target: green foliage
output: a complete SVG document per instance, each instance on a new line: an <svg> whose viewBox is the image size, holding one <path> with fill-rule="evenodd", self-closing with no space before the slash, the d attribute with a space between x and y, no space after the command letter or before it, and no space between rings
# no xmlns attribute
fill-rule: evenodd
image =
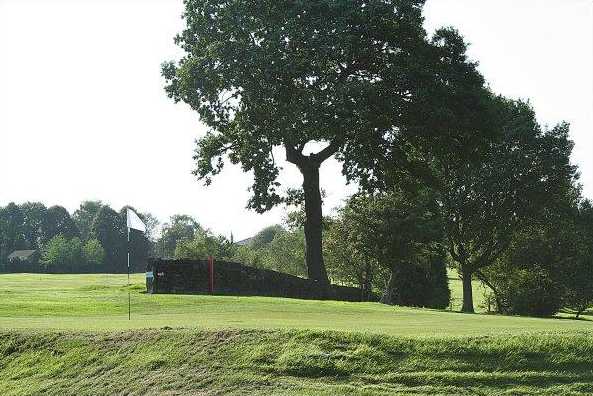
<svg viewBox="0 0 593 396"><path fill-rule="evenodd" d="M451 305L452 297L452 293L449 282L445 255L438 256L433 256L433 260L429 262L429 266L426 270L427 278L429 286L426 299L423 305L429 307L444 309Z"/></svg>
<svg viewBox="0 0 593 396"><path fill-rule="evenodd" d="M295 164L303 176L304 226L308 276L322 287L327 285L328 279L322 256L322 210L319 175L319 166L334 154L343 164L343 173L349 181L358 180L364 188L378 183L384 169L377 165L384 158L387 163L401 166L409 145L399 145L400 134L409 132L413 136L432 133L432 129L416 126L418 114L439 113L440 107L431 97L455 90L458 106L474 105L476 94L463 101L467 91L458 87L475 86L483 90L483 79L464 55L465 47L457 34L447 30L438 32L430 43L427 38L421 13L424 1L348 1L298 2L283 0L266 0L255 2L236 0L216 3L206 0L192 0L185 3L185 28L175 39L185 54L176 62L165 63L162 68L168 95L176 101L183 101L196 111L210 130L197 141L195 175L207 184L222 170L226 160L241 165L243 170L253 172L254 178L248 207L263 212L291 197L282 197L278 180L279 168L273 154L275 148L284 149L288 163ZM420 113L416 101L429 105ZM318 151L309 154L310 147L319 147Z"/></svg>
<svg viewBox="0 0 593 396"><path fill-rule="evenodd" d="M92 239L84 243L77 237L68 239L62 235L57 235L45 244L42 253L41 264L45 272L52 273L75 273L100 272L104 270L103 266L105 257L105 251L98 240Z"/></svg>
<svg viewBox="0 0 593 396"><path fill-rule="evenodd" d="M241 245L235 247L235 252L231 260L245 265L252 266L258 268L262 268L265 266L262 264L263 260L263 254L258 250L253 249L248 245ZM277 268L267 268L275 270Z"/></svg>
<svg viewBox="0 0 593 396"><path fill-rule="evenodd" d="M49 240L58 235L64 235L70 238L77 237L79 233L67 210L60 206L53 206L48 209L40 202L27 202L19 205L11 203L4 208L0 208L0 269L21 271L25 270L37 272L39 270L37 261L29 263L29 267L18 266L8 268L6 258L12 251L25 249L40 250Z"/></svg>
<svg viewBox="0 0 593 396"><path fill-rule="evenodd" d="M180 241L192 239L196 233L202 229L199 223L193 217L186 215L173 215L168 223L164 224L160 239L156 240L155 247L158 255L162 257L174 257L177 246Z"/></svg>
<svg viewBox="0 0 593 396"><path fill-rule="evenodd" d="M19 206L12 202L2 209L0 206L0 264L4 269L7 264L7 257L15 250L27 248L23 227L23 223L24 219L23 214Z"/></svg>
<svg viewBox="0 0 593 396"><path fill-rule="evenodd" d="M403 263L397 266L393 274L394 278L393 287L393 301L400 305L426 307L443 309L449 306L451 298L451 293L449 288L448 281L445 255L443 251L432 251L426 256L417 258L418 262L413 264L407 263Z"/></svg>
<svg viewBox="0 0 593 396"><path fill-rule="evenodd" d="M579 206L576 211L574 219L574 227L572 235L574 246L564 268L559 269L563 276L562 281L566 291L564 302L567 307L575 310L577 318L583 312L593 305L593 206L590 200L584 200ZM566 255L566 250L562 252Z"/></svg>
<svg viewBox="0 0 593 396"><path fill-rule="evenodd" d="M275 225L266 228L259 232L254 239L248 245L236 246L232 260L234 261L259 268L264 268L286 273L297 276L306 276L307 272L305 261L305 236L302 228L287 230L280 225Z"/></svg>
<svg viewBox="0 0 593 396"><path fill-rule="evenodd" d="M202 260L212 256L217 259L224 260L228 260L234 256L234 245L223 236L218 236L212 235L208 230L198 229L192 239L185 239L177 242L177 246L175 250L175 258L180 259L195 259Z"/></svg>
<svg viewBox="0 0 593 396"><path fill-rule="evenodd" d="M327 260L328 272L333 282L358 287L365 293L366 299L370 298L372 292L377 291L381 292L389 277L389 270L379 263L373 249L368 243L367 235L373 231L365 228L351 206L347 206L341 209L336 218L329 222L324 237L324 254Z"/></svg>
<svg viewBox="0 0 593 396"><path fill-rule="evenodd" d="M96 216L91 227L91 237L98 240L105 249L105 270L108 272L126 272L126 246L127 240L125 220L116 212L108 206L103 206L99 211Z"/></svg>
<svg viewBox="0 0 593 396"><path fill-rule="evenodd" d="M567 215L561 216L555 214L532 221L522 230L515 233L508 249L496 262L478 273L480 278L493 290L499 312L513 314L541 316L550 316L556 313L562 306L563 295L566 291L563 280L569 270L569 265L576 252L574 248L574 234L570 219Z"/></svg>
<svg viewBox="0 0 593 396"><path fill-rule="evenodd" d="M593 234L590 229L593 222L593 213L589 200L580 201L579 189L574 189L561 200L557 199L553 206L545 209L519 231L515 233L508 249L494 264L478 272L478 277L491 288L499 312L543 316L554 315L561 307L573 309L576 313L577 317L593 303L593 265L592 256Z"/></svg>
<svg viewBox="0 0 593 396"><path fill-rule="evenodd" d="M491 97L483 114L489 125L481 126L479 122L476 126L483 137L482 141L472 140L473 129L460 122L454 126L459 132L463 148L457 148L442 141L424 138L410 139L416 147L420 147L416 164L422 168L425 174L422 180L437 191L441 202L447 240L448 252L464 277L468 279L493 263L507 251L514 235L547 207L554 208L573 187L576 176L576 168L570 164L570 156L573 145L569 138L569 127L564 122L549 130L545 130L537 123L535 114L529 103ZM473 311L472 295L467 295L462 308L466 311ZM453 113L462 115L465 110L452 108ZM401 176L396 173L397 180L401 180Z"/></svg>
<svg viewBox="0 0 593 396"><path fill-rule="evenodd" d="M105 250L101 244L97 239L90 239L83 244L82 250L82 254L84 262L88 271L91 272L101 272L103 269L105 257Z"/></svg>
<svg viewBox="0 0 593 396"><path fill-rule="evenodd" d="M260 231L249 241L249 245L255 249L260 249L265 245L270 243L274 239L276 235L284 230L282 226L278 225L274 225L267 227Z"/></svg>
<svg viewBox="0 0 593 396"><path fill-rule="evenodd" d="M73 215L73 219L80 232L82 240L86 240L90 238L92 225L95 218L100 210L104 205L101 201L83 201L80 205L79 209L76 210Z"/></svg>
<svg viewBox="0 0 593 396"><path fill-rule="evenodd" d="M48 210L42 203L36 202L27 202L19 206L23 215L23 221L22 226L24 238L27 242L27 247L31 249L39 249L41 246L43 235L43 231L47 222Z"/></svg>
<svg viewBox="0 0 593 396"><path fill-rule="evenodd" d="M140 212L142 213L137 212L137 213L146 226L146 231L144 235L149 242L154 242L158 239L156 234L160 224L159 220L156 216L151 213L147 212ZM156 252L156 244L154 247Z"/></svg>
<svg viewBox="0 0 593 396"><path fill-rule="evenodd" d="M66 272L72 273L81 272L85 272L86 268L83 258L83 245L80 239L76 237L68 239L62 235L57 235L48 241L45 245L42 254L41 263L45 271L49 273Z"/></svg>
<svg viewBox="0 0 593 396"><path fill-rule="evenodd" d="M64 207L56 205L48 208L46 213L45 222L43 229L42 242L45 243L57 235L62 235L67 238L79 237L80 233L75 223L68 212Z"/></svg>
<svg viewBox="0 0 593 396"><path fill-rule="evenodd" d="M442 238L441 220L437 201L429 190L406 191L395 190L387 194L367 195L359 195L352 198L334 221L326 238L330 268L330 274L353 282L369 293L374 289L383 290L383 301L390 304L439 307L446 307L449 303L449 293L447 283L445 260L439 246ZM385 283L386 275L389 280Z"/></svg>
<svg viewBox="0 0 593 396"><path fill-rule="evenodd" d="M512 267L504 267L506 271L505 275L496 284L496 293L495 298L500 310L509 314L539 316L551 316L557 313L562 306L562 301L563 291L561 284L554 279L554 275L548 269L537 267L532 267L528 269L520 269Z"/></svg>
<svg viewBox="0 0 593 396"><path fill-rule="evenodd" d="M280 202L276 179L279 170L272 156L273 146L284 146L300 154L307 142L331 141L330 155L351 141L358 145L371 145L393 126L395 117L407 103L406 86L418 57L426 44L422 27L421 2L400 2L397 8L387 2L376 2L365 7L355 3L268 1L248 3L237 0L216 4L203 0L186 1L185 14L186 28L175 40L186 54L176 63L163 64L163 74L167 81L167 93L176 100L188 103L212 130L198 142L196 175L207 180L221 170L225 153L235 163L241 163L245 171L252 170L255 176L250 206L261 212Z"/></svg>
<svg viewBox="0 0 593 396"><path fill-rule="evenodd" d="M276 270L298 276L307 276L307 270L305 260L305 237L303 229L288 231L283 229L275 235L273 240L264 249L262 262L264 267Z"/></svg>
<svg viewBox="0 0 593 396"><path fill-rule="evenodd" d="M82 272L95 271L122 272L126 271L126 234L125 217L126 207L118 214L110 208L99 201L84 201L72 218L65 208L58 206L53 206L48 209L42 204L37 202L27 202L19 205L11 203L5 207L0 207L0 271L17 272L29 271L34 272L44 269L54 272ZM146 236L133 230L130 235L130 246L132 270L143 269L147 258L153 248L152 241L148 238L159 222L150 214L138 213L148 226ZM7 256L15 250L31 249L37 251L27 263L7 263ZM39 263L38 258L45 253L47 259L44 263Z"/></svg>

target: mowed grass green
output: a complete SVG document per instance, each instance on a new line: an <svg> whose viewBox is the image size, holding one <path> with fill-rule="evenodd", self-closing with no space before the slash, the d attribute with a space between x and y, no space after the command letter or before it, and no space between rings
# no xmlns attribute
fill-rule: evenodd
<svg viewBox="0 0 593 396"><path fill-rule="evenodd" d="M0 276L0 387L4 395L240 395L475 395L593 395L593 322L588 320L542 319L481 314L470 315L447 311L386 306L376 303L354 303L251 297L170 295L145 295L143 275L132 275L132 287L127 288L125 275L57 275L12 274ZM132 298L132 321L127 318L128 290ZM452 289L457 302L459 289L453 280Z"/></svg>
<svg viewBox="0 0 593 396"><path fill-rule="evenodd" d="M314 301L276 298L184 295L146 295L143 274L133 274L131 288L126 287L126 275L74 275L6 274L0 276L0 328L10 329L115 330L141 328L184 327L216 330L223 329L305 329L350 331L401 336L450 336L529 333L534 332L568 332L593 330L593 322L588 320L546 319L479 314L469 315L448 311L387 306L377 303L353 303L330 301ZM131 296L132 316L128 321L128 290Z"/></svg>

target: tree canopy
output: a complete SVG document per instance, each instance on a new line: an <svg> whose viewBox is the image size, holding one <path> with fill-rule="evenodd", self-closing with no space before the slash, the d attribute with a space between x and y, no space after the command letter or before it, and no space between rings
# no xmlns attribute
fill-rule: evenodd
<svg viewBox="0 0 593 396"><path fill-rule="evenodd" d="M485 103L487 125L480 121L462 122L472 117L474 112L461 107L441 103L452 114L451 118L461 120L452 124L453 131L458 130L458 140L464 146L457 146L454 139L448 140L451 144L447 145L440 137L446 133L431 136L405 135L406 144L414 147L413 155L406 170L392 165L393 184L401 184L412 179L408 176L412 173L423 183L438 192L447 238L448 251L459 269L464 283L464 311L470 312L474 310L471 283L472 276L483 278L482 269L490 265L507 250L515 233L543 209L560 203L572 188L577 177L576 168L569 162L573 144L569 138L569 125L563 122L550 129L544 129L538 124L534 111L528 103L490 95ZM436 128L441 128L428 117L426 123Z"/></svg>
<svg viewBox="0 0 593 396"><path fill-rule="evenodd" d="M439 31L432 42L427 39L422 24L422 0L344 1L297 2L285 0L211 2L206 0L187 0L185 4L185 28L175 39L185 53L178 62L164 63L162 70L167 83L166 91L173 100L187 102L209 128L206 135L198 139L195 174L209 185L212 177L222 170L226 159L253 173L254 179L249 207L262 213L283 200L278 180L279 166L273 153L276 146L284 151L287 161L297 166L302 173L305 210L306 259L309 277L324 286L328 281L322 255L322 205L320 193L319 165L334 154L343 162L343 173L349 178L368 184L375 181L378 159L390 157L401 161L400 154L406 147L389 145L417 117L411 104L421 100L429 111L438 112L430 96L450 90L450 80L463 81L463 85L482 88L483 80L464 56L465 47L459 45L459 36L449 30ZM476 95L462 96L458 104L475 108ZM431 129L423 128L422 133L432 133Z"/></svg>
<svg viewBox="0 0 593 396"><path fill-rule="evenodd" d="M162 257L174 257L178 243L184 240L191 240L197 232L202 229L198 221L188 215L177 214L172 216L168 222L163 225L160 239L156 242L156 248Z"/></svg>
<svg viewBox="0 0 593 396"><path fill-rule="evenodd" d="M92 223L100 210L104 205L101 201L85 201L81 203L79 208L74 212L72 217L78 228L80 232L82 239L86 239L90 236Z"/></svg>

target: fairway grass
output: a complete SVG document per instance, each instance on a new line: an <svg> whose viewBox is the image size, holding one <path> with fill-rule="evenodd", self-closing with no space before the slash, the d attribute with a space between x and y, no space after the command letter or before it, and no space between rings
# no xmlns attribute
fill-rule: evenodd
<svg viewBox="0 0 593 396"><path fill-rule="evenodd" d="M568 332L593 330L593 322L588 320L546 319L479 314L471 315L448 311L387 306L377 303L357 303L287 299L279 298L183 295L145 295L144 278L141 274L132 275L132 286L128 289L126 275L80 275L0 274L0 328L9 329L116 330L146 328L178 327L214 330L227 329L303 329L349 331L400 336L449 336L515 334L538 332ZM131 320L128 320L128 290L131 296L132 308Z"/></svg>

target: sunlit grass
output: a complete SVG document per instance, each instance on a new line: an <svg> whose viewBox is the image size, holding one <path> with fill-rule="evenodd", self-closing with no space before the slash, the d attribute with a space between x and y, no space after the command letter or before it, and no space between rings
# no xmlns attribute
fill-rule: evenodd
<svg viewBox="0 0 593 396"><path fill-rule="evenodd" d="M555 319L543 319L480 314L468 315L447 311L386 306L378 303L356 303L253 297L182 295L152 295L144 293L144 277L141 273L132 275L132 286L128 289L126 275L62 275L6 274L0 276L0 328L26 328L92 330L112 330L138 328L180 327L210 329L233 328L256 329L312 329L350 331L409 336L449 336L558 331L592 330L593 322ZM128 320L128 290L131 296L132 320ZM458 297L459 290L452 281L453 295Z"/></svg>

